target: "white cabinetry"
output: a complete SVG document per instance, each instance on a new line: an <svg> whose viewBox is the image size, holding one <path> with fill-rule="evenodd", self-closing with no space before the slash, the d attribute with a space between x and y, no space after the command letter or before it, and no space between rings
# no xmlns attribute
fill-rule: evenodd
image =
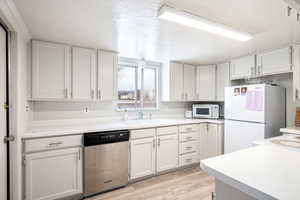
<svg viewBox="0 0 300 200"><path fill-rule="evenodd" d="M198 66L196 72L196 99L202 101L214 101L216 97L215 89L216 85L216 66L214 65L210 65L208 66Z"/></svg>
<svg viewBox="0 0 300 200"><path fill-rule="evenodd" d="M94 100L95 98L96 82L96 50L90 49L86 49L77 47L73 47L72 50L72 98L74 99L85 100Z"/></svg>
<svg viewBox="0 0 300 200"><path fill-rule="evenodd" d="M170 91L170 101L183 101L184 99L184 91L183 84L184 86L183 79L183 64L175 63L170 63L170 73L169 71L170 78L169 83Z"/></svg>
<svg viewBox="0 0 300 200"><path fill-rule="evenodd" d="M256 73L257 71L257 76L261 76L277 74L291 72L292 70L292 47L288 47L286 48L279 49L272 51L268 52L259 54L257 56L257 68Z"/></svg>
<svg viewBox="0 0 300 200"><path fill-rule="evenodd" d="M61 44L32 40L32 100L65 100L82 100L86 101L99 100L113 100L117 99L117 76L118 58L117 53L100 50L99 49L97 57L97 50L75 47L72 48L72 60L71 57L71 50L70 46Z"/></svg>
<svg viewBox="0 0 300 200"><path fill-rule="evenodd" d="M191 101L195 100L196 81L195 70L196 67L192 65L170 62L169 67L166 67L163 71L163 80L162 84L163 92L163 99L166 101Z"/></svg>
<svg viewBox="0 0 300 200"><path fill-rule="evenodd" d="M231 63L230 69L231 75L231 80L241 79L248 78L255 76L255 66L256 68L255 61L256 57L255 55L251 55L251 56L242 57L237 59L232 60Z"/></svg>
<svg viewBox="0 0 300 200"><path fill-rule="evenodd" d="M183 81L184 79L184 100L187 101L191 101L195 100L195 88L196 82L195 77L196 79L195 72L195 66L191 65L189 65L185 64L184 67L184 73L183 71L184 76Z"/></svg>
<svg viewBox="0 0 300 200"><path fill-rule="evenodd" d="M32 43L32 99L68 99L70 96L70 47L66 45L33 40Z"/></svg>
<svg viewBox="0 0 300 200"><path fill-rule="evenodd" d="M25 200L48 200L64 198L82 193L82 147L72 147L81 145L81 136L68 136L68 137L28 140L24 142L25 148L24 162L25 182Z"/></svg>
<svg viewBox="0 0 300 200"><path fill-rule="evenodd" d="M297 102L300 100L299 94L300 88L300 45L297 45L292 48L294 48L293 61L294 66L293 69L293 100Z"/></svg>
<svg viewBox="0 0 300 200"><path fill-rule="evenodd" d="M222 125L206 123L202 123L204 124L200 124L200 160L216 156L223 154L223 132L224 126Z"/></svg>
<svg viewBox="0 0 300 200"><path fill-rule="evenodd" d="M177 168L178 166L178 135L176 132L175 134L169 135L158 136L157 139L157 172L161 172Z"/></svg>
<svg viewBox="0 0 300 200"><path fill-rule="evenodd" d="M225 95L225 87L231 86L230 85L230 63L228 62L226 63L219 64L217 65L216 76L216 100L219 101L224 101Z"/></svg>
<svg viewBox="0 0 300 200"><path fill-rule="evenodd" d="M99 52L98 50L98 82L97 87L98 85L97 98L99 100L116 100L117 98L117 83L118 63L118 58L117 54L113 52L109 52L100 50Z"/></svg>
<svg viewBox="0 0 300 200"><path fill-rule="evenodd" d="M199 162L199 130L198 125L194 124L195 125L184 125L179 127L179 166L181 167L197 163Z"/></svg>
<svg viewBox="0 0 300 200"><path fill-rule="evenodd" d="M130 152L130 178L131 180L140 178L155 174L156 166L155 168L156 162L156 140L155 136L156 130L154 129L143 129L139 130L131 131Z"/></svg>

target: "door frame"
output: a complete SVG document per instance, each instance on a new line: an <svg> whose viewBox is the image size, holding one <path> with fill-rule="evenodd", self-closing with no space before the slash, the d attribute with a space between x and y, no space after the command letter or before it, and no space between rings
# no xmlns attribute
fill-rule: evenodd
<svg viewBox="0 0 300 200"><path fill-rule="evenodd" d="M9 137L10 135L10 110L11 106L10 95L10 32L8 28L2 20L0 18L0 25L4 30L6 33L6 103L8 107L8 109L6 109L6 137ZM11 198L11 183L10 168L11 164L10 153L10 142L7 142L6 145L6 174L7 172L6 180L6 188L7 200L10 200ZM0 142L4 142L5 141L0 141Z"/></svg>

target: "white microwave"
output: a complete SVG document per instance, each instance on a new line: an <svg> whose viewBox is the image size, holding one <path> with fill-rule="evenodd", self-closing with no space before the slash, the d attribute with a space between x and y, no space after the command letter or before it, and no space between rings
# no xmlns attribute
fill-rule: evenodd
<svg viewBox="0 0 300 200"><path fill-rule="evenodd" d="M193 118L203 118L214 119L218 119L219 117L220 109L219 105L215 104L194 104L193 107Z"/></svg>

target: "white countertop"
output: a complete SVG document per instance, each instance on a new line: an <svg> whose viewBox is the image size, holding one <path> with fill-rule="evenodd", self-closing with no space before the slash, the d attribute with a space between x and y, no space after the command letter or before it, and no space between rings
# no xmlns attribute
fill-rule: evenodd
<svg viewBox="0 0 300 200"><path fill-rule="evenodd" d="M281 132L283 133L294 134L300 135L300 127L289 127L285 128L281 128L280 131Z"/></svg>
<svg viewBox="0 0 300 200"><path fill-rule="evenodd" d="M23 135L22 139L27 139L44 137L59 136L66 135L81 134L91 132L95 132L117 130L122 130L126 129L130 130L148 128L168 126L177 125L191 124L204 123L213 123L222 124L225 122L222 120L198 119L155 119L151 120L139 120L119 121L104 123L89 123L83 124L61 125L42 125L33 127Z"/></svg>
<svg viewBox="0 0 300 200"><path fill-rule="evenodd" d="M289 148L273 144L268 140L261 145L213 158L201 161L201 167L209 174L215 177L221 181L255 198L265 200L273 199L291 200L300 199L300 192L299 188L300 184L300 149ZM283 139L287 137L282 136ZM281 137L276 137L277 139Z"/></svg>

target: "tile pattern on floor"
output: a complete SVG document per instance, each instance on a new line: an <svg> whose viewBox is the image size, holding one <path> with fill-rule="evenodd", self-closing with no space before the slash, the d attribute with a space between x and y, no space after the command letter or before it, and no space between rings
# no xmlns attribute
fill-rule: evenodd
<svg viewBox="0 0 300 200"><path fill-rule="evenodd" d="M139 182L131 184L126 187L110 192L89 198L86 200L211 200L211 194L214 190L214 178L209 176L199 168L197 167L193 168L183 169L178 171L155 177Z"/></svg>

